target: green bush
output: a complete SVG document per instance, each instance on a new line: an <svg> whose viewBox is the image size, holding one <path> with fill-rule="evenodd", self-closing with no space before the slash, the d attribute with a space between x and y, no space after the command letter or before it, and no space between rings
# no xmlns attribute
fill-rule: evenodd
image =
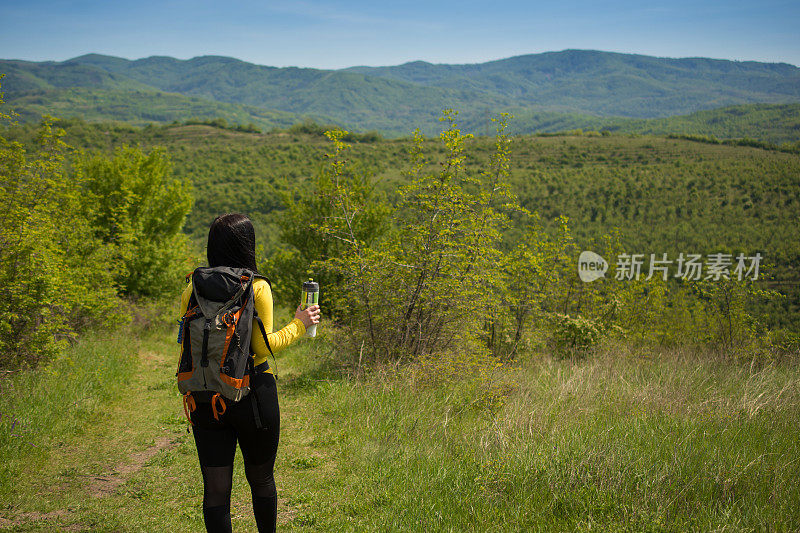
<svg viewBox="0 0 800 533"><path fill-rule="evenodd" d="M179 279L178 273L187 267L183 264L187 258L187 241L181 230L192 203L192 197L188 184L172 177L169 161L163 149L154 149L147 154L139 148L122 146L110 158L101 154L78 158L75 170L85 176L86 183L83 203L83 214L94 227L96 238L114 249L115 280L123 294L135 296L155 296L175 289Z"/></svg>
<svg viewBox="0 0 800 533"><path fill-rule="evenodd" d="M552 322L552 336L550 343L554 354L563 357L579 357L586 356L598 343L603 336L603 326L595 320L580 316L572 318L568 315L554 314Z"/></svg>
<svg viewBox="0 0 800 533"><path fill-rule="evenodd" d="M64 131L52 127L50 118L46 117L38 133L38 149L28 152L20 143L12 143L0 136L0 281L0 367L11 368L36 365L40 360L54 356L63 345L79 329L117 317L117 300L111 273L106 267L112 254L111 249L93 238L93 230L85 218L80 216L83 180L81 176L69 174L66 159L68 147L60 138ZM0 119L10 119L10 115L0 112Z"/></svg>
<svg viewBox="0 0 800 533"><path fill-rule="evenodd" d="M0 368L34 367L42 360L52 358L81 330L127 318L117 294L136 296L156 294L177 282L176 265L186 256L185 237L179 233L191 202L188 190L178 182L167 177L169 168L162 150L145 155L140 149L123 148L111 159L99 155L88 158L80 155L71 166L71 148L61 139L65 131L52 127L52 117L45 117L38 131L36 147L29 149L0 135ZM0 120L10 120L12 116L0 110Z"/></svg>
<svg viewBox="0 0 800 533"><path fill-rule="evenodd" d="M455 122L456 113L446 109L442 120L448 124L440 137L445 155L437 172L427 172L422 150L422 137L415 131L408 185L400 189L396 205L379 208L360 192L363 186L353 181L344 153L348 146L342 141L345 131L327 132L334 145L319 193L327 202L322 223L312 225L320 237L339 244L336 254L316 263L315 267L334 274L337 282L328 287L326 301L331 302L344 333L345 350L360 362L399 361L453 351L468 354L480 348L476 333L483 327L483 317L494 301L499 275L501 231L509 222L505 211L515 204L505 180L508 172L508 140L504 133L505 116L501 122L495 152L486 168L474 173L464 171L465 143L472 135L462 135ZM379 238L364 239L362 230L374 225L374 213L389 212L394 225Z"/></svg>

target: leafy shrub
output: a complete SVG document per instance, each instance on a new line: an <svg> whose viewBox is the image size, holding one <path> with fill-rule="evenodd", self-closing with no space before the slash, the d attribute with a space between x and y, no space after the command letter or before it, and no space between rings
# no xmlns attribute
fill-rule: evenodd
<svg viewBox="0 0 800 533"><path fill-rule="evenodd" d="M773 355L779 358L783 357L800 356L800 333L783 330L772 331L766 336L765 343L768 351Z"/></svg>
<svg viewBox="0 0 800 533"><path fill-rule="evenodd" d="M366 361L398 361L454 351L468 354L480 348L476 333L483 325L483 318L494 300L499 277L501 229L509 222L504 210L515 203L504 179L508 172L508 140L503 133L505 118L501 123L495 152L488 167L477 174L464 171L465 143L472 135L462 135L455 122L455 112L446 110L442 119L448 125L440 137L446 153L437 172L427 172L422 150L422 137L415 131L408 185L401 188L396 206L379 208L362 193L363 185L353 181L344 156L344 132L332 131L327 134L334 144L318 195L328 201L322 223L312 225L320 237L340 244L337 254L315 263L315 267L334 274L338 282L329 286L326 301L332 302L340 325L349 332L347 351ZM362 239L362 230L374 222L376 212L390 212L394 225L382 238Z"/></svg>
<svg viewBox="0 0 800 533"><path fill-rule="evenodd" d="M98 154L77 159L76 170L85 175L86 183L83 203L83 215L93 225L96 238L113 248L115 280L123 294L138 296L155 296L174 289L187 254L187 241L181 230L192 203L192 197L188 184L172 178L168 159L162 148L146 153L139 148L123 146L111 158Z"/></svg>
<svg viewBox="0 0 800 533"><path fill-rule="evenodd" d="M169 168L161 150L146 155L138 149L123 148L111 159L101 156L79 157L71 168L69 158L71 148L62 141L63 130L52 127L52 117L46 117L39 128L36 148L27 149L0 136L0 368L34 367L42 360L52 358L78 331L126 317L117 293L136 296L156 293L176 279L175 265L186 256L185 238L179 232L190 205L190 196L184 186L167 178ZM0 120L13 118L8 114L0 112Z"/></svg>
<svg viewBox="0 0 800 533"><path fill-rule="evenodd" d="M552 333L551 344L554 354L564 357L586 356L598 343L603 335L603 327L595 320L580 316L572 318L568 315L554 314L552 318Z"/></svg>
<svg viewBox="0 0 800 533"><path fill-rule="evenodd" d="M46 117L39 130L39 149L30 153L17 143L10 143L0 136L0 276L0 368L35 366L40 360L53 357L76 330L116 317L116 294L110 271L106 267L111 254L110 248L95 241L92 228L80 214L82 192L81 176L70 176L66 166L66 145L59 139L63 132L52 128L50 117Z"/></svg>

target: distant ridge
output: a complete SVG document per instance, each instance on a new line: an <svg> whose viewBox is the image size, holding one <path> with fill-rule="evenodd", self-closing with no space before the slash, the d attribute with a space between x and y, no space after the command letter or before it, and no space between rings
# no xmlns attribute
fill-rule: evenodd
<svg viewBox="0 0 800 533"><path fill-rule="evenodd" d="M730 106L758 103L771 104L800 103L800 68L789 64L697 58L666 58L590 50L567 50L524 55L474 64L433 64L418 60L387 67L353 67L337 70L260 66L230 57L202 56L184 60L161 56L132 60L92 53L62 62L33 62L0 60L0 73L8 74L2 83L8 102L27 106L35 95L39 107L45 108L50 97L58 98L66 112L63 91L80 87L87 98L92 91L103 90L93 99L99 103L91 116L113 115L113 106L104 112L103 100L113 93L118 100L122 91L139 91L138 105L147 106L144 95L171 94L177 108L170 116L181 114L179 97L193 97L224 113L221 103L268 110L284 120L302 116L331 121L358 131L377 130L386 135L408 135L416 126L426 133L438 132L441 109L449 107L459 110L462 123L479 132L485 127L487 117L508 110L523 119L523 130L536 131L542 126L530 117L556 113L588 117L578 121L606 123L608 118L655 119Z"/></svg>

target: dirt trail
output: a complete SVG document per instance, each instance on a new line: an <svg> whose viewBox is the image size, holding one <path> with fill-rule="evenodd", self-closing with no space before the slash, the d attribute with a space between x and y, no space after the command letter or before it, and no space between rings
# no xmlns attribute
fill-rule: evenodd
<svg viewBox="0 0 800 533"><path fill-rule="evenodd" d="M168 437L159 437L153 446L130 455L128 460L113 467L108 474L100 475L78 475L87 477L83 490L87 497L100 498L113 494L119 486L123 485L130 477L141 469L147 461L156 455L159 451L177 446L177 441ZM0 528L10 529L30 523L43 522L64 519L70 514L69 510L62 509L46 513L35 512L21 512L14 519L0 518ZM82 529L79 525L74 529ZM62 530L70 530L69 526Z"/></svg>
<svg viewBox="0 0 800 533"><path fill-rule="evenodd" d="M159 451L172 448L177 445L177 441L167 437L160 437L154 445L142 451L131 454L128 461L120 464L115 467L107 474L89 476L89 480L85 487L85 492L92 497L102 497L114 493L117 488L125 483L127 479L140 470L148 460L155 456Z"/></svg>
<svg viewBox="0 0 800 533"><path fill-rule="evenodd" d="M155 396L163 392L151 386L154 378L151 372L158 367L165 357L151 351L138 350L139 370L123 395L117 398L112 408L113 413L97 425L87 429L86 433L72 445L58 450L50 460L62 462L59 466L62 471L74 471L63 480L55 483L50 480L40 481L38 492L57 498L68 493L78 492L81 498L94 499L110 497L162 450L170 450L180 443L174 432L167 434L155 423L140 423L155 412L148 414L136 408L143 404L149 405ZM33 526L57 530L86 530L81 524L63 525L75 520L74 511L69 507L46 512L7 509L5 516L0 516L0 529L12 531L23 526ZM102 466L105 461L88 460L77 462L91 454L103 453L104 434L116 435L113 446L137 450L126 454L118 462ZM152 437L152 444L142 449L140 440ZM98 471L98 465L101 473L85 473L92 470ZM146 434L140 433L142 428L147 429ZM132 422L134 431L126 422Z"/></svg>

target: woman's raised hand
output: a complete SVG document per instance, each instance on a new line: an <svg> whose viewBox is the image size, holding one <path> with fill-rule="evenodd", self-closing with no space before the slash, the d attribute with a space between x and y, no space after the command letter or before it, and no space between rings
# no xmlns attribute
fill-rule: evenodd
<svg viewBox="0 0 800 533"><path fill-rule="evenodd" d="M315 305L310 306L304 310L299 305L295 314L295 318L301 320L306 328L319 323L321 315L319 305L315 304Z"/></svg>

